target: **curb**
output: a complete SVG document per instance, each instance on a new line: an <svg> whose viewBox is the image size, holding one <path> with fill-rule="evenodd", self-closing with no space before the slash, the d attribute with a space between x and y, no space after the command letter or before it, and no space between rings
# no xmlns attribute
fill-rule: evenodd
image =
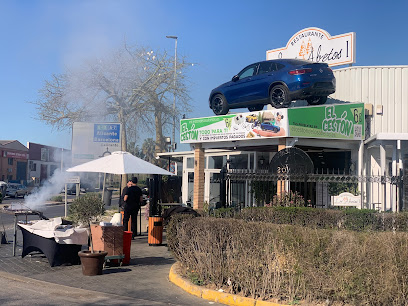
<svg viewBox="0 0 408 306"><path fill-rule="evenodd" d="M243 297L236 295L205 288L193 284L188 280L180 276L177 272L179 268L179 262L176 262L171 268L169 274L169 279L172 283L176 285L188 293L203 299L228 305L241 306L285 306L284 304L280 304L272 302L263 301L250 298Z"/></svg>

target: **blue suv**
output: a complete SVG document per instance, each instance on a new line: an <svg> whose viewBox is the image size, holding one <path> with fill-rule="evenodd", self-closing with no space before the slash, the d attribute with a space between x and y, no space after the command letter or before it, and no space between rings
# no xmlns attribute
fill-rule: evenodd
<svg viewBox="0 0 408 306"><path fill-rule="evenodd" d="M288 107L293 100L307 100L309 105L318 105L323 104L327 101L327 96L335 92L336 82L332 71L326 63L316 63L304 60L292 59L274 60L264 61L252 64L246 67L233 77L231 81L221 85L211 91L209 99L209 106L216 115L225 115L230 109L246 107L251 111L259 111L263 109L264 105L269 104L276 108Z"/></svg>

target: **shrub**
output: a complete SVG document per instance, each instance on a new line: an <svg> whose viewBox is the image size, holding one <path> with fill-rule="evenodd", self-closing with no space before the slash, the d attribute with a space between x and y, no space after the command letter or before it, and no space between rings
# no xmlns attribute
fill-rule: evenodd
<svg viewBox="0 0 408 306"><path fill-rule="evenodd" d="M229 218L234 216L235 214L235 212L233 208L218 208L213 210L212 213L213 216L219 218Z"/></svg>
<svg viewBox="0 0 408 306"><path fill-rule="evenodd" d="M305 201L302 195L300 195L296 190L295 192L291 191L287 192L285 191L281 193L273 196L272 202L265 206L270 206L291 207L304 207L305 205Z"/></svg>
<svg viewBox="0 0 408 306"><path fill-rule="evenodd" d="M69 216L72 221L76 224L85 226L89 226L90 222L95 222L103 215L105 211L104 204L100 197L97 193L87 193L80 197L75 199L69 207Z"/></svg>
<svg viewBox="0 0 408 306"><path fill-rule="evenodd" d="M193 218L173 218L167 231L169 235L168 245L185 268L194 272L194 278L201 283L212 283L218 288L222 287L225 291L261 299L276 298L287 303L299 300L321 302L329 299L330 303L361 305L403 305L408 303L408 287L404 285L408 282L408 233L343 231L305 228L300 226L280 225L262 222L249 222L233 219Z"/></svg>
<svg viewBox="0 0 408 306"><path fill-rule="evenodd" d="M56 195L58 196L53 196L51 199L51 201L56 202L62 202L63 200L62 196L60 195Z"/></svg>
<svg viewBox="0 0 408 306"><path fill-rule="evenodd" d="M249 221L259 221L280 224L286 224L306 226L315 228L330 229L343 229L361 231L408 231L408 212L396 213L380 213L373 210L359 209L350 208L341 210L335 209L324 209L305 207L250 207L242 210L238 213L234 215L234 218Z"/></svg>

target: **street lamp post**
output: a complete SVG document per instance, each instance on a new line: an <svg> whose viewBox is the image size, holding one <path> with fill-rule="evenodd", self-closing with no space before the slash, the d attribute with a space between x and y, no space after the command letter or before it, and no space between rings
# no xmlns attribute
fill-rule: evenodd
<svg viewBox="0 0 408 306"><path fill-rule="evenodd" d="M174 153L176 144L175 138L175 134L176 118L176 77L177 71L176 73L177 67L177 41L178 37L176 36L166 36L166 38L174 39L175 41L175 50L174 69L174 92L173 111L173 129L172 133L173 143L172 150Z"/></svg>

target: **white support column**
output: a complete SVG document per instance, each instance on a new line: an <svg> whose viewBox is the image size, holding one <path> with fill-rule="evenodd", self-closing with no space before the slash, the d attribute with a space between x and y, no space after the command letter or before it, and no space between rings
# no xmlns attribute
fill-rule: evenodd
<svg viewBox="0 0 408 306"><path fill-rule="evenodd" d="M385 147L382 143L379 147L380 151L380 168L381 170L380 175L383 176L385 175L386 167L386 154ZM386 198L385 189L386 191L384 184L381 184L381 195L382 207L382 211L386 211L387 207L386 202Z"/></svg>
<svg viewBox="0 0 408 306"><path fill-rule="evenodd" d="M187 203L188 199L188 175L187 164L187 160L188 156L184 156L183 159L183 164L182 183L182 203Z"/></svg>
<svg viewBox="0 0 408 306"><path fill-rule="evenodd" d="M365 175L364 167L363 162L364 164L364 141L361 141L359 147L358 153L357 168L357 175L360 176L360 177ZM359 188L361 195L361 204L359 208L361 209L365 206L364 202L365 194L365 185L363 182L359 182Z"/></svg>
<svg viewBox="0 0 408 306"><path fill-rule="evenodd" d="M390 198L393 212L397 212L398 211L397 192L397 186L393 184L390 184L392 193L389 198ZM397 146L393 146L392 159L392 176L396 176L398 171L397 168L397 155L398 153Z"/></svg>

